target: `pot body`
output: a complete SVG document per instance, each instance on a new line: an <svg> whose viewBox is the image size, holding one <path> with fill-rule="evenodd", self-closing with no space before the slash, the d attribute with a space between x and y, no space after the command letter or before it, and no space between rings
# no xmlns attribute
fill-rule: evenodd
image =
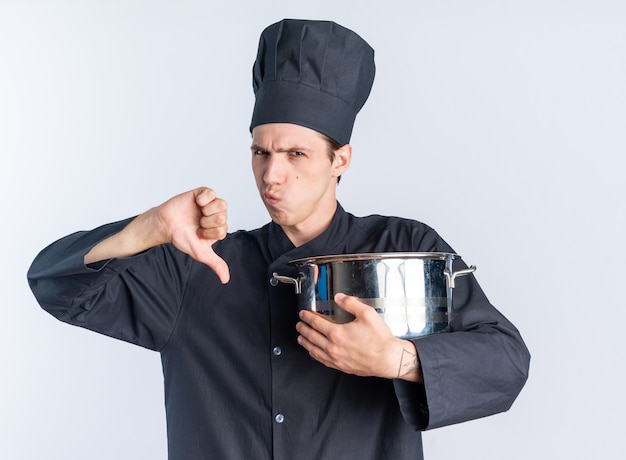
<svg viewBox="0 0 626 460"><path fill-rule="evenodd" d="M455 277L475 271L475 267L453 273L452 262L459 255L448 253L380 253L376 254L354 254L316 257L291 261L300 271L297 279L274 275L279 281L295 283L299 308L318 312L339 323L349 322L354 318L334 302L334 294L341 293L356 297L376 310L391 329L392 333L398 338L414 338L448 330L452 317L452 294Z"/></svg>

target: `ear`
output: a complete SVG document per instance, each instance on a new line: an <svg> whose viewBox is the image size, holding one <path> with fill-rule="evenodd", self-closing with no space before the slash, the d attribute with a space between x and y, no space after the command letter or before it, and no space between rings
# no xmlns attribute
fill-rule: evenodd
<svg viewBox="0 0 626 460"><path fill-rule="evenodd" d="M352 155L352 148L350 144L346 144L341 147L335 151L335 156L332 167L333 176L338 177L342 175L348 168L350 164Z"/></svg>

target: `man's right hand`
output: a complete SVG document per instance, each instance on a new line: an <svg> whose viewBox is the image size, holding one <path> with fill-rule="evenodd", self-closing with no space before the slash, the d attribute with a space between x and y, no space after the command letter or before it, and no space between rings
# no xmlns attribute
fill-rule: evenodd
<svg viewBox="0 0 626 460"><path fill-rule="evenodd" d="M153 208L138 216L122 231L104 240L94 247L85 257L85 265L110 258L132 256L152 247L167 243L171 243L178 249L210 267L217 275L222 283L226 283L230 280L229 268L225 261L214 252L212 246L215 242L225 237L227 233L227 205L225 201L217 197L214 191L204 186L176 196L157 207Z"/></svg>
<svg viewBox="0 0 626 460"><path fill-rule="evenodd" d="M228 265L213 251L212 246L215 242L224 238L227 233L227 203L222 199L218 198L213 190L205 187L200 187L172 198L155 209L156 226L161 228L163 242L172 243L175 247L212 268L223 283L227 283L230 277Z"/></svg>

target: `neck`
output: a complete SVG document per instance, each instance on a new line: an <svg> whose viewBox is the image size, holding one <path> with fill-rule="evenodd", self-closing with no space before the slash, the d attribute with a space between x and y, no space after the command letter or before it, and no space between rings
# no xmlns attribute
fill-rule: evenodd
<svg viewBox="0 0 626 460"><path fill-rule="evenodd" d="M335 201L331 209L323 214L313 216L306 222L301 223L295 226L281 226L281 227L291 242L297 247L301 246L316 238L326 230L330 225L333 219L337 209L337 202Z"/></svg>

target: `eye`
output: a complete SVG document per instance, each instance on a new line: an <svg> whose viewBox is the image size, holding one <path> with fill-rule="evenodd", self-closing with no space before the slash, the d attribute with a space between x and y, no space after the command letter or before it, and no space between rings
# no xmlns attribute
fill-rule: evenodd
<svg viewBox="0 0 626 460"><path fill-rule="evenodd" d="M267 151L259 150L253 150L253 155L256 156L264 156L268 155L268 153Z"/></svg>
<svg viewBox="0 0 626 460"><path fill-rule="evenodd" d="M290 152L289 152L291 156L295 157L299 157L304 156L306 155L302 152L298 151L292 151Z"/></svg>

